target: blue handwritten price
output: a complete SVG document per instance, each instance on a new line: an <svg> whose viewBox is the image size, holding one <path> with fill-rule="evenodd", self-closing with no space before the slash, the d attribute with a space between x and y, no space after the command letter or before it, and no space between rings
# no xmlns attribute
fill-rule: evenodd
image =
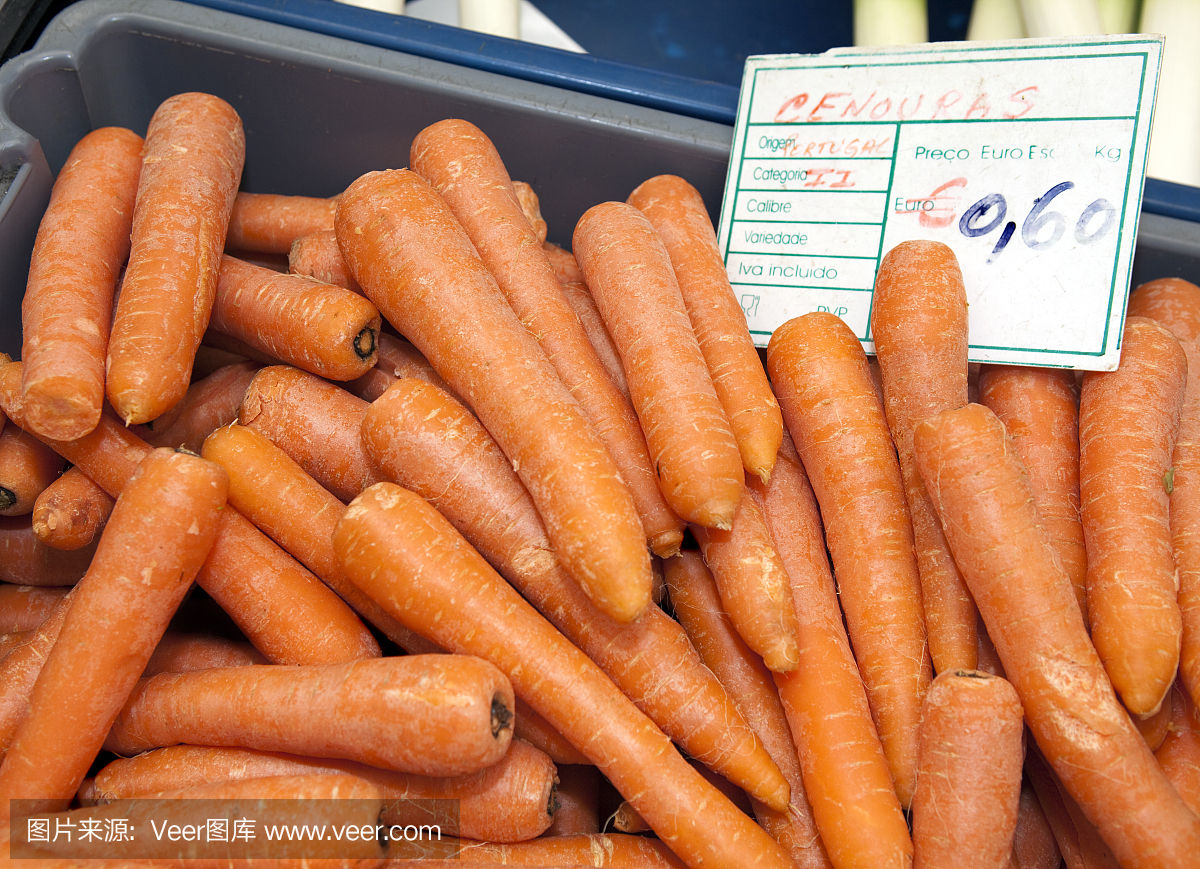
<svg viewBox="0 0 1200 869"><path fill-rule="evenodd" d="M1010 243L1017 231L1017 221L1007 219L1009 212L1007 200L1001 193L989 193L967 208L958 222L959 233L968 238L981 238L999 230L999 235L987 259L989 263L993 262ZM1030 250L1043 251L1054 247L1066 234L1070 218L1061 211L1050 208L1055 198L1075 187L1074 182L1064 181L1056 184L1036 199L1020 224L1020 239ZM1072 236L1077 245L1088 246L1096 244L1112 233L1118 223L1118 209L1107 200L1099 197L1082 209L1074 223Z"/></svg>

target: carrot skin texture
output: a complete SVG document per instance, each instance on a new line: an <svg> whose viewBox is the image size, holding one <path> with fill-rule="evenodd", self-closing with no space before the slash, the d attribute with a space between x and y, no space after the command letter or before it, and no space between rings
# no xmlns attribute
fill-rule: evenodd
<svg viewBox="0 0 1200 869"><path fill-rule="evenodd" d="M1145 717L1157 711L1175 678L1180 654L1182 623L1168 511L1169 472L1182 409L1187 370L1185 353L1173 334L1155 321L1131 316L1126 320L1120 366L1112 372L1087 372L1082 380L1079 416L1081 514L1087 550L1087 605L1092 640L1118 695L1132 714Z"/></svg>
<svg viewBox="0 0 1200 869"><path fill-rule="evenodd" d="M1152 280L1139 285L1130 293L1125 315L1144 317L1160 322L1182 341L1200 339L1200 286L1181 278L1172 277Z"/></svg>
<svg viewBox="0 0 1200 869"><path fill-rule="evenodd" d="M404 169L366 173L342 194L335 227L339 244L353 274L387 320L417 347L458 395L466 401L506 453L537 505L561 561L602 608L622 621L631 621L649 605L653 579L644 531L632 497L613 460L537 342L517 318L448 206L418 174Z"/></svg>
<svg viewBox="0 0 1200 869"><path fill-rule="evenodd" d="M244 360L222 366L200 379L193 381L183 399L169 412L149 426L132 427L140 436L152 445L182 448L199 453L204 441L212 431L236 420L245 393L261 365L255 361Z"/></svg>
<svg viewBox="0 0 1200 869"><path fill-rule="evenodd" d="M183 633L169 628L157 645L142 673L143 677L155 675L161 672L183 672L214 667L245 666L255 664L266 664L270 662L248 642L219 636L200 633Z"/></svg>
<svg viewBox="0 0 1200 869"><path fill-rule="evenodd" d="M1042 755L1126 869L1148 866L1189 866L1200 851L1200 821L1180 800L1116 696L1073 602L1074 591L1042 528L1023 469L1001 423L987 408L976 404L941 413L918 425L913 437L919 466L963 576L967 581L1011 683L1020 697L1029 728Z"/></svg>
<svg viewBox="0 0 1200 869"><path fill-rule="evenodd" d="M343 384L345 389L365 401L375 401L396 379L406 376L424 380L450 393L451 389L429 363L411 343L388 332L383 332L378 337L377 360L375 366L361 377Z"/></svg>
<svg viewBox="0 0 1200 869"><path fill-rule="evenodd" d="M659 487L644 436L632 406L611 381L575 313L563 295L559 281L543 250L543 241L527 219L502 158L487 135L471 122L450 118L428 126L414 138L410 151L411 165L444 199L470 238L514 312L536 338L570 392L577 398L593 428L609 451L634 500L651 548L659 555L677 552L685 527L666 502Z"/></svg>
<svg viewBox="0 0 1200 869"><path fill-rule="evenodd" d="M141 168L143 139L131 130L118 127L104 127L88 133L74 146L52 188L51 199L39 225L22 304L23 391L30 429L60 441L85 435L98 421L105 396L105 361L115 289L129 251L134 205Z"/></svg>
<svg viewBox="0 0 1200 869"><path fill-rule="evenodd" d="M1054 834L1034 788L1025 780L1022 785L1019 805L1017 825L1014 832L1013 853L1013 869L1058 869L1062 864L1062 858Z"/></svg>
<svg viewBox="0 0 1200 869"><path fill-rule="evenodd" d="M293 274L307 276L358 293L363 291L351 273L337 243L336 232L332 227L317 231L296 239L288 252L288 271Z"/></svg>
<svg viewBox="0 0 1200 869"><path fill-rule="evenodd" d="M58 637L46 660L30 697L30 711L18 728L0 767L0 792L7 817L9 798L42 800L45 810L64 809L81 783L107 732L213 544L226 496L227 478L223 469L198 457L162 449L143 459L119 498L88 572L79 582Z"/></svg>
<svg viewBox="0 0 1200 869"><path fill-rule="evenodd" d="M944 535L915 467L912 452L912 427L938 410L966 405L968 401L967 326L967 300L962 276L951 248L939 242L907 241L894 246L883 258L875 281L870 328L880 372L886 418L899 456L913 529L931 659L935 672L977 667L976 610L946 544Z"/></svg>
<svg viewBox="0 0 1200 869"><path fill-rule="evenodd" d="M0 710L0 762L17 729L29 712L29 698L49 652L61 632L73 590L60 599L42 622L21 644L0 660Z"/></svg>
<svg viewBox="0 0 1200 869"><path fill-rule="evenodd" d="M736 438L746 472L767 480L783 437L783 418L747 326L745 315L731 287L708 210L698 190L680 176L658 175L643 182L626 198L628 203L643 213L659 234L667 251L693 327L712 376L712 380Z"/></svg>
<svg viewBox="0 0 1200 869"><path fill-rule="evenodd" d="M245 137L241 121L233 107L213 94L187 93L167 98L156 110L147 131L134 215L129 259L113 319L106 366L106 393L113 407L128 425L151 421L182 398L189 384L194 358L211 314L227 227L245 159Z"/></svg>
<svg viewBox="0 0 1200 869"><path fill-rule="evenodd" d="M452 652L478 654L496 663L512 680L516 691L583 752L633 805L671 849L690 866L789 866L790 859L779 845L713 787L674 748L667 737L624 696L605 674L518 595L435 509L418 496L394 484L380 483L367 490L351 504L335 532L335 546L350 577L400 618ZM456 619L442 618L448 594L456 604Z"/></svg>
<svg viewBox="0 0 1200 869"><path fill-rule="evenodd" d="M939 673L927 693L923 709L917 786L912 805L914 856L914 869L975 866L1002 869L1009 864L1018 817L1024 760L1024 726L1022 706L1015 690L1006 680L976 671L953 670Z"/></svg>
<svg viewBox="0 0 1200 869"><path fill-rule="evenodd" d="M1164 772L1184 801L1194 813L1200 815L1200 716L1186 689L1178 682L1172 689L1170 696L1171 718L1169 729L1162 743L1155 751L1155 756Z"/></svg>
<svg viewBox="0 0 1200 869"><path fill-rule="evenodd" d="M40 541L47 545L60 550L77 550L87 546L96 540L111 513L116 500L73 465L65 471L42 492L35 501L31 519L34 532Z"/></svg>
<svg viewBox="0 0 1200 869"><path fill-rule="evenodd" d="M0 516L23 516L31 514L37 498L64 470L65 460L52 449L32 434L11 423L0 429Z"/></svg>
<svg viewBox="0 0 1200 869"><path fill-rule="evenodd" d="M70 591L70 587L55 587L25 586L5 583L0 585L0 633L24 632L36 629Z"/></svg>
<svg viewBox="0 0 1200 869"><path fill-rule="evenodd" d="M578 317L610 379L626 399L631 401L628 385L622 365L619 353L609 334L593 298L582 281L560 281L563 294Z"/></svg>
<svg viewBox="0 0 1200 869"><path fill-rule="evenodd" d="M337 202L336 197L317 197L238 191L230 215L225 241L225 249L261 253L288 254L295 240L318 231L332 231Z"/></svg>
<svg viewBox="0 0 1200 869"><path fill-rule="evenodd" d="M0 517L0 581L23 585L56 586L73 585L84 575L94 552L96 540L79 549L65 550L54 548L38 538L33 526L32 516L18 517Z"/></svg>
<svg viewBox="0 0 1200 869"><path fill-rule="evenodd" d="M860 341L843 321L831 314L817 312L792 319L775 330L768 351L768 368L789 431L819 504L849 635L901 806L909 805L915 781L917 737L921 704L933 674L927 646L917 564L902 475L893 443Z"/></svg>

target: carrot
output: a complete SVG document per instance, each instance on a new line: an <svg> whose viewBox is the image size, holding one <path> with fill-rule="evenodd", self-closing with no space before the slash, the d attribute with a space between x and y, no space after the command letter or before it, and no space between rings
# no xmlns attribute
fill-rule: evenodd
<svg viewBox="0 0 1200 869"><path fill-rule="evenodd" d="M901 470L882 408L874 388L861 342L844 322L830 313L816 312L789 320L775 330L768 348L768 367L788 430L797 449L820 509L849 636L900 802L906 807L911 799L915 777L917 734L921 704L932 676L921 603L919 578Z"/></svg>
<svg viewBox="0 0 1200 869"><path fill-rule="evenodd" d="M332 227L297 238L293 243L288 254L288 271L293 274L311 277L326 283L335 285L360 294L361 288L350 272L337 244L336 234Z"/></svg>
<svg viewBox="0 0 1200 869"><path fill-rule="evenodd" d="M1151 750L1156 751L1161 745L1169 731L1171 719L1171 703L1164 701L1157 712L1145 718L1138 716L1131 715L1131 720Z"/></svg>
<svg viewBox="0 0 1200 869"><path fill-rule="evenodd" d="M607 374L627 400L631 400L628 385L618 351L609 334L594 300L582 281L561 282L562 294L575 313Z"/></svg>
<svg viewBox="0 0 1200 869"><path fill-rule="evenodd" d="M479 654L496 663L512 680L515 690L590 759L666 843L688 866L789 866L790 859L781 847L691 767L671 744L669 738L629 701L599 668L516 593L433 507L416 495L392 483L377 483L355 499L339 522L334 545L350 578L406 623L452 652ZM453 618L447 618L446 600L455 600Z"/></svg>
<svg viewBox="0 0 1200 869"><path fill-rule="evenodd" d="M62 457L33 435L10 423L0 429L0 516L23 516L31 513L36 499L41 492L63 472L65 463Z"/></svg>
<svg viewBox="0 0 1200 869"><path fill-rule="evenodd" d="M941 412L916 428L914 442L919 468L943 523L958 566L971 589L1010 682L1016 688L1037 747L1125 869L1191 865L1200 849L1200 819L1190 813L1163 775L1147 745L1120 704L1085 629L1069 581L1039 522L1022 465L999 420L982 405Z"/></svg>
<svg viewBox="0 0 1200 869"><path fill-rule="evenodd" d="M25 586L13 584L0 584L0 633L35 630L39 626L55 607L70 591L70 587L55 587Z"/></svg>
<svg viewBox="0 0 1200 869"><path fill-rule="evenodd" d="M1135 287L1130 293L1125 315L1145 317L1164 323L1181 341L1200 339L1200 286L1181 278L1169 277L1149 281Z"/></svg>
<svg viewBox="0 0 1200 869"><path fill-rule="evenodd" d="M1168 731L1162 743L1155 751L1155 756L1164 773L1193 813L1200 815L1200 716L1187 690L1178 681L1170 693L1170 704L1171 716Z"/></svg>
<svg viewBox="0 0 1200 869"><path fill-rule="evenodd" d="M39 541L50 547L63 550L78 550L91 544L98 536L111 513L115 500L77 467L71 466L46 487L35 500L31 516L32 528Z"/></svg>
<svg viewBox="0 0 1200 869"><path fill-rule="evenodd" d="M938 673L925 698L921 724L917 784L912 804L912 829L915 867L960 867L973 866L1005 869L1011 857L1018 818L1024 759L1024 727L1022 707L1015 690L1006 680L976 671L954 670Z"/></svg>
<svg viewBox="0 0 1200 869"><path fill-rule="evenodd" d="M1174 680L1179 661L1182 627L1168 514L1171 462L1181 413L1187 360L1179 342L1166 328L1151 320L1131 316L1126 320L1120 366L1113 372L1085 372L1081 389L1079 415L1081 514L1087 550L1087 603L1092 640L1118 695L1133 715L1148 716L1158 709Z"/></svg>
<svg viewBox="0 0 1200 869"><path fill-rule="evenodd" d="M643 213L660 236L669 256L688 314L720 400L734 432L746 472L767 480L781 442L783 427L780 411L747 326L745 313L733 291L706 204L698 190L680 176L660 174L643 182L629 195L627 202Z"/></svg>
<svg viewBox="0 0 1200 869"><path fill-rule="evenodd" d="M513 180L512 184L520 209L528 221L539 243L545 245L548 232L548 226L540 210L540 200L536 192L531 185L524 181Z"/></svg>
<svg viewBox="0 0 1200 869"><path fill-rule="evenodd" d="M770 479L766 484L752 482L752 489L760 499L771 535L787 572L799 620L800 664L793 672L773 676L797 753L806 794L825 848L835 868L908 866L912 855L911 836L892 780L883 747L873 721L867 696L846 632L825 545L825 537L818 505L790 436L786 433Z"/></svg>
<svg viewBox="0 0 1200 869"><path fill-rule="evenodd" d="M148 426L134 427L136 432L152 445L184 448L198 454L206 437L213 431L236 420L246 390L261 366L257 361L244 360L222 366L190 385L183 399L170 411Z"/></svg>
<svg viewBox="0 0 1200 869"><path fill-rule="evenodd" d="M129 129L104 126L85 135L75 144L52 188L50 201L39 223L22 304L22 359L24 366L22 387L30 429L61 441L86 434L98 421L105 394L104 366L116 286L129 250L134 204L142 162L142 138Z"/></svg>
<svg viewBox="0 0 1200 869"><path fill-rule="evenodd" d="M982 367L979 378L979 402L993 411L1004 424L1026 468L1043 523L1071 580L1086 624L1088 620L1086 598L1087 555L1080 515L1079 470L1078 394L1073 370L1064 369L987 365Z"/></svg>
<svg viewBox="0 0 1200 869"><path fill-rule="evenodd" d="M666 250L654 227L636 208L618 201L591 206L577 222L573 236L573 249L587 285L621 356L632 402L640 420L666 501L682 519L699 526L729 529L744 489L744 472L736 438L719 399L687 311Z"/></svg>
<svg viewBox="0 0 1200 869"><path fill-rule="evenodd" d="M84 575L94 553L96 541L76 550L62 550L46 545L35 533L31 516L17 517L0 517L0 581L26 585L51 586L73 585Z"/></svg>
<svg viewBox="0 0 1200 869"><path fill-rule="evenodd" d="M48 656L29 699L30 710L17 729L0 768L0 795L5 800L16 798L34 799L46 810L64 809L84 778L108 730L214 543L226 495L227 477L221 468L196 456L163 449L145 457L120 495L87 574L80 580L58 638Z"/></svg>
<svg viewBox="0 0 1200 869"><path fill-rule="evenodd" d="M515 315L447 205L427 183L410 170L367 173L343 192L336 224L338 241L354 275L387 320L417 347L452 388L472 408L510 460L538 506L555 549L568 570L603 608L629 622L648 607L653 580L645 534L631 495L608 452L538 344Z"/></svg>
<svg viewBox="0 0 1200 869"><path fill-rule="evenodd" d="M464 120L447 119L426 127L414 139L411 149L411 167L439 193L464 229L516 315L537 340L568 390L577 400L629 488L651 549L658 555L669 555L678 550L683 537L684 523L672 512L659 487L645 438L632 405L612 383L574 310L567 302L537 234L524 215L502 159L490 139L476 126ZM613 616L628 621L628 613L610 609Z"/></svg>
<svg viewBox="0 0 1200 869"><path fill-rule="evenodd" d="M345 389L365 401L374 401L399 377L413 377L424 380L448 392L453 391L414 346L407 340L386 332L381 332L378 337L376 365L362 377L342 384Z"/></svg>
<svg viewBox="0 0 1200 869"><path fill-rule="evenodd" d="M217 539L197 577L197 582L234 621L249 640L274 663L323 663L380 655L379 646L369 630L346 604L294 559L289 556L232 507L225 506ZM55 449L116 498L141 458L154 449L120 422L112 411L106 411L94 431L75 441L51 442ZM19 362L0 368L0 403L13 417L22 415L16 386L20 376Z"/></svg>
<svg viewBox="0 0 1200 869"><path fill-rule="evenodd" d="M1041 803L1047 807L1047 817L1059 842L1061 854L1069 869L1118 869L1119 865L1095 826L1085 815L1076 801L1066 790L1054 771L1047 766L1034 747L1030 752L1032 763L1027 759L1026 770L1027 777L1031 780Z"/></svg>
<svg viewBox="0 0 1200 869"><path fill-rule="evenodd" d="M316 197L240 191L236 194L230 216L225 242L225 249L261 253L287 254L296 239L320 230L332 230L337 204L337 197Z"/></svg>
<svg viewBox="0 0 1200 869"><path fill-rule="evenodd" d="M25 639L21 644L0 660L0 700L0 763L20 724L29 713L29 698L49 652L61 632L73 591L69 591L56 604L39 625ZM0 820L4 815L0 809Z"/></svg>
<svg viewBox="0 0 1200 869"><path fill-rule="evenodd" d="M1013 851L1014 869L1060 869L1062 858L1052 829L1035 791L1026 778L1023 782L1019 800L1017 824L1014 832Z"/></svg>
<svg viewBox="0 0 1200 869"><path fill-rule="evenodd" d="M245 139L240 118L230 104L210 94L184 93L165 99L156 109L148 127L134 213L129 259L112 323L106 367L106 396L127 425L151 421L184 397L195 356L211 312L225 236L244 161Z"/></svg>
<svg viewBox="0 0 1200 869"><path fill-rule="evenodd" d="M561 283L573 282L582 284L584 281L583 274L578 265L573 253L552 242L543 242L542 248Z"/></svg>
<svg viewBox="0 0 1200 869"><path fill-rule="evenodd" d="M541 715L518 695L516 699L516 721L514 725L514 738L527 742L543 751L557 764L591 765L590 760L584 755Z"/></svg>
<svg viewBox="0 0 1200 869"><path fill-rule="evenodd" d="M224 255L221 260L220 274L209 327L230 336L272 357L333 380L349 380L360 376L372 367L376 360L376 338L381 328L381 317L373 305L360 295L345 289L295 275L279 273Z"/></svg>
<svg viewBox="0 0 1200 869"><path fill-rule="evenodd" d="M229 503L329 586L358 613L404 650L415 654L437 651L433 645L407 629L345 578L332 548L333 529L345 508L343 503L311 477L282 449L254 430L235 422L213 432L204 442L201 454L223 466L230 476Z"/></svg>
<svg viewBox="0 0 1200 869"><path fill-rule="evenodd" d="M543 835L548 836L593 835L600 833L599 800L601 776L598 770L591 764L557 764L558 784L556 790L556 804L551 825Z"/></svg>
<svg viewBox="0 0 1200 869"><path fill-rule="evenodd" d="M403 377L364 412L361 438L372 460L388 478L426 499L537 609L611 678L630 700L690 754L781 811L787 806L788 784L713 672L704 667L680 625L652 605L634 623L623 623L604 613L587 597L559 564L535 506L497 445L467 409L428 383Z"/></svg>
<svg viewBox="0 0 1200 869"><path fill-rule="evenodd" d="M141 676L151 676L163 672L184 672L215 667L245 666L270 662L248 642L209 634L179 632L168 628L156 646Z"/></svg>
<svg viewBox="0 0 1200 869"><path fill-rule="evenodd" d="M739 636L722 607L716 582L695 551L685 551L667 561L664 567L672 608L705 662L737 700L740 709L788 780L791 796L787 810L780 812L753 799L750 806L761 826L787 849L797 867L827 867L831 864L823 846L804 787L802 770L785 712L771 673Z"/></svg>
<svg viewBox="0 0 1200 869"><path fill-rule="evenodd" d="M471 774L500 760L512 739L513 689L498 668L474 656L434 654L377 658L338 664L298 666L280 665L216 668L184 673L164 673L139 680L106 737L105 748L122 756L177 743L252 748L312 756L348 759L396 771L445 776Z"/></svg>
<svg viewBox="0 0 1200 869"><path fill-rule="evenodd" d="M915 425L935 412L967 404L967 300L962 276L952 250L941 242L909 241L896 245L882 258L874 286L870 327L880 371L886 417L900 461L913 528L930 653L935 672L977 667L976 610L953 560L914 463L911 434Z"/></svg>
<svg viewBox="0 0 1200 869"><path fill-rule="evenodd" d="M433 850L442 859L419 859L415 852L420 845L405 849L405 859L392 861L388 865L394 869L450 869L463 863L471 865L537 866L562 868L575 866L612 867L622 869L681 869L684 864L657 839L642 836L616 833L607 834L543 837L527 842L507 844L466 840L444 841Z"/></svg>

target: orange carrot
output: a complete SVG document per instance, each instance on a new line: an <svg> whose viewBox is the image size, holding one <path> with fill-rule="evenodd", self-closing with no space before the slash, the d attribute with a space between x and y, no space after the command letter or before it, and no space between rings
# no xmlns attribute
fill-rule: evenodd
<svg viewBox="0 0 1200 869"><path fill-rule="evenodd" d="M156 646L141 675L150 676L163 672L183 672L214 667L246 666L254 664L265 664L270 662L248 642L209 634L185 633L168 629Z"/></svg>
<svg viewBox="0 0 1200 869"><path fill-rule="evenodd" d="M582 281L561 282L562 293L580 321L607 374L627 400L631 400L628 385L618 351L609 334L594 300Z"/></svg>
<svg viewBox="0 0 1200 869"><path fill-rule="evenodd" d="M976 671L954 670L938 673L925 698L921 724L917 784L912 805L914 867L983 867L1005 869L1011 857L1019 810L1024 758L1024 727L1022 707L1015 690L1006 680Z"/></svg>
<svg viewBox="0 0 1200 869"><path fill-rule="evenodd" d="M768 366L788 430L799 453L821 511L848 632L899 799L904 807L911 799L915 778L917 731L922 700L932 676L921 604L919 578L901 469L860 341L843 321L832 314L817 312L789 320L774 331L768 350Z"/></svg>
<svg viewBox="0 0 1200 869"><path fill-rule="evenodd" d="M360 376L372 367L376 360L376 338L381 326L380 314L367 299L346 289L295 275L279 273L224 255L209 327L230 336L272 357L333 380L349 380Z"/></svg>
<svg viewBox="0 0 1200 869"><path fill-rule="evenodd" d="M60 550L46 544L35 533L31 516L18 517L0 517L0 581L25 585L54 586L73 585L81 578L89 565L96 545L96 541L76 550Z"/></svg>
<svg viewBox="0 0 1200 869"><path fill-rule="evenodd" d="M521 210L528 221L539 243L545 245L548 232L548 226L540 210L540 199L531 185L524 181L513 180L512 185Z"/></svg>
<svg viewBox="0 0 1200 869"><path fill-rule="evenodd" d="M582 284L584 280L583 274L578 265L573 253L552 242L544 242L542 247L558 278L563 283L574 282Z"/></svg>
<svg viewBox="0 0 1200 869"><path fill-rule="evenodd" d="M1092 640L1117 693L1133 715L1147 716L1157 711L1174 680L1179 661L1182 626L1168 513L1171 462L1181 413L1187 362L1179 341L1166 328L1147 318L1131 317L1126 320L1119 368L1110 372L1085 372L1082 383L1079 414L1081 513L1087 550L1087 604Z"/></svg>
<svg viewBox="0 0 1200 869"><path fill-rule="evenodd" d="M287 254L296 239L320 230L332 230L337 204L336 197L317 197L238 191L230 214L225 243L226 249L261 253Z"/></svg>
<svg viewBox="0 0 1200 869"><path fill-rule="evenodd" d="M1069 581L1040 524L1022 465L998 418L982 405L941 412L917 427L913 438L919 467L943 523L958 566L971 589L1010 682L1015 686L1038 749L1125 869L1192 865L1200 847L1200 819L1189 811L1158 767L1150 750L1120 704L1085 629Z"/></svg>
<svg viewBox="0 0 1200 869"><path fill-rule="evenodd" d="M20 645L0 660L0 700L0 762L20 724L29 713L29 698L49 652L60 634L73 592L68 592L55 605L38 627L31 632Z"/></svg>
<svg viewBox="0 0 1200 869"><path fill-rule="evenodd" d="M1169 277L1149 281L1134 288L1129 296L1125 315L1146 317L1164 323L1181 341L1200 339L1200 286L1181 278Z"/></svg>
<svg viewBox="0 0 1200 869"><path fill-rule="evenodd" d="M1168 731L1162 743L1155 751L1155 756L1164 773L1193 813L1200 815L1200 716L1188 693L1178 681L1170 693L1171 718Z"/></svg>
<svg viewBox="0 0 1200 869"><path fill-rule="evenodd" d="M1013 851L1014 869L1060 869L1062 858L1052 829L1035 791L1026 778L1023 782L1019 801L1017 825L1014 832Z"/></svg>
<svg viewBox="0 0 1200 869"><path fill-rule="evenodd" d="M378 658L339 664L299 666L269 665L207 669L185 673L164 673L139 680L109 732L104 746L122 756L177 743L252 748L318 757L344 758L396 771L445 776L472 774L500 760L512 737L513 689L498 668L472 655L431 654Z"/></svg>
<svg viewBox="0 0 1200 869"><path fill-rule="evenodd" d="M1058 844L1063 861L1069 869L1120 869L1117 862L1095 826L1086 816L1054 772L1038 754L1036 747L1031 747L1026 762L1026 776L1032 783L1041 805L1045 806L1047 819Z"/></svg>
<svg viewBox="0 0 1200 869"><path fill-rule="evenodd" d="M666 843L688 866L790 866L790 859L781 847L689 765L650 719L640 712L595 664L522 599L455 530L443 516L418 496L392 483L378 483L356 498L337 525L334 545L350 578L397 616L450 651L482 655L497 664L512 679L515 690L590 759ZM455 600L453 618L447 618L446 597Z"/></svg>
<svg viewBox="0 0 1200 869"><path fill-rule="evenodd" d="M387 477L426 499L570 641L589 656L646 715L691 755L775 807L786 809L788 784L713 673L704 666L679 625L653 605L633 623L622 623L600 611L558 563L537 510L498 446L466 408L424 381L407 378L398 381L366 410L362 423L362 440L374 462Z"/></svg>
<svg viewBox="0 0 1200 869"><path fill-rule="evenodd" d="M297 238L291 247L288 256L288 269L290 273L314 278L326 283L335 285L357 293L361 293L361 288L350 272L337 244L336 234L332 227Z"/></svg>
<svg viewBox="0 0 1200 869"><path fill-rule="evenodd" d="M76 550L87 546L96 540L111 513L115 500L77 467L72 465L38 495L31 516L33 530L38 539L47 546L63 550Z"/></svg>
<svg viewBox="0 0 1200 869"><path fill-rule="evenodd" d="M440 194L468 235L516 315L537 340L568 390L579 402L587 418L612 457L631 494L652 550L660 556L676 552L683 537L684 523L670 510L657 481L646 440L632 406L612 383L574 310L567 302L534 228L522 216L521 206L499 153L484 132L466 120L446 119L423 129L413 140L410 165ZM614 610L609 614L626 621L629 615Z"/></svg>
<svg viewBox="0 0 1200 869"><path fill-rule="evenodd" d="M1072 370L1015 366L989 365L982 368L979 379L979 402L990 408L1004 424L1026 468L1043 523L1071 580L1087 625L1086 586L1087 555L1080 516L1079 479L1078 391L1075 384L1075 374Z"/></svg>
<svg viewBox="0 0 1200 869"><path fill-rule="evenodd" d="M941 242L909 241L896 245L882 259L874 285L870 329L880 370L885 412L899 458L912 521L930 653L935 672L977 667L976 611L947 546L912 458L912 432L915 425L935 412L967 404L967 300L962 276L952 250Z"/></svg>
<svg viewBox="0 0 1200 869"><path fill-rule="evenodd" d="M60 633L43 666L29 699L30 711L18 727L0 767L0 790L6 815L9 798L37 799L45 811L65 808L83 780L108 731L216 538L228 479L219 466L195 456L162 449L145 457L121 493L87 574L79 582Z"/></svg>
<svg viewBox="0 0 1200 869"><path fill-rule="evenodd" d="M59 602L70 592L70 587L52 587L26 586L6 583L0 585L0 633L35 630L45 619Z"/></svg>
<svg viewBox="0 0 1200 869"><path fill-rule="evenodd" d="M245 141L240 117L227 102L209 94L187 93L170 97L157 107L147 131L133 221L130 255L112 323L106 367L106 390L110 402L127 424L146 423L181 400L188 386L196 349L201 342L211 311L226 232L244 161Z"/></svg>
<svg viewBox="0 0 1200 869"><path fill-rule="evenodd" d="M531 707L518 695L515 702L516 714L516 721L514 725L514 738L527 742L545 753L557 764L591 765L591 761L573 745L539 713Z"/></svg>
<svg viewBox="0 0 1200 869"><path fill-rule="evenodd" d="M31 513L37 496L61 474L65 466L64 459L36 437L9 422L0 431L0 516L23 516Z"/></svg>
<svg viewBox="0 0 1200 869"><path fill-rule="evenodd" d="M606 448L536 342L510 308L467 235L439 195L413 171L397 170L369 173L357 179L342 195L336 224L337 238L353 274L384 316L423 353L438 372L470 406L511 461L538 506L557 554L569 571L603 608L625 621L632 620L649 605L653 580L645 534L631 495Z"/></svg>
<svg viewBox="0 0 1200 869"><path fill-rule="evenodd" d="M688 314L723 408L734 432L746 471L767 480L781 442L783 427L780 411L747 325L745 313L733 292L706 204L698 190L684 179L673 175L658 175L643 182L629 195L627 202L642 212L657 231L669 256Z"/></svg>
<svg viewBox="0 0 1200 869"><path fill-rule="evenodd" d="M22 303L22 330L23 392L31 430L62 441L84 435L97 423L105 395L104 365L116 285L129 251L133 209L142 161L143 139L129 129L105 126L86 134L72 149L52 188L50 201L39 224Z"/></svg>
<svg viewBox="0 0 1200 869"><path fill-rule="evenodd" d="M245 392L261 365L250 359L221 366L203 378L193 381L183 399L172 409L150 425L134 427L135 431L148 442L156 446L180 447L198 453L206 437L214 430L236 420Z"/></svg>
<svg viewBox="0 0 1200 869"><path fill-rule="evenodd" d="M744 472L736 438L719 399L689 316L666 249L653 226L636 208L618 201L595 205L582 215L574 230L573 249L587 285L621 357L634 408L639 416L666 501L683 520L706 527L729 529L744 489Z"/></svg>
<svg viewBox="0 0 1200 869"><path fill-rule="evenodd" d="M450 388L429 363L411 343L404 339L386 332L381 332L378 336L376 365L360 378L341 384L345 389L365 401L374 401L399 377L415 377L426 381L450 393Z"/></svg>

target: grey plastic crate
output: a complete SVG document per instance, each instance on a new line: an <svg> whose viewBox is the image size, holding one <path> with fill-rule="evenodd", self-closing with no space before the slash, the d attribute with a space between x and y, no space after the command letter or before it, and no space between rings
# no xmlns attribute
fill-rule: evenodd
<svg viewBox="0 0 1200 869"><path fill-rule="evenodd" d="M247 149L243 190L323 196L336 194L365 171L406 166L411 139L428 124L447 117L467 118L491 136L514 178L530 183L538 192L551 239L567 245L577 217L597 202L623 198L644 179L665 171L686 177L701 190L716 220L733 132L728 126L419 57L172 0L80 0L52 19L34 48L0 66L0 171L13 178L0 206L0 350L17 357L20 346L19 309L35 232L54 178L73 145L91 128L119 124L143 134L154 109L171 94L195 90L221 95L239 111L246 129Z"/></svg>

